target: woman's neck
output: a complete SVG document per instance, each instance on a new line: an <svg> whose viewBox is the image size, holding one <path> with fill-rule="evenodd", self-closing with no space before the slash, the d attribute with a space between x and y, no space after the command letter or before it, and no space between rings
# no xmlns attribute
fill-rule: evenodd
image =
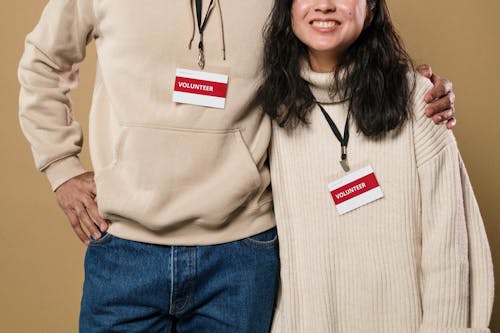
<svg viewBox="0 0 500 333"><path fill-rule="evenodd" d="M320 73L330 73L334 71L337 64L337 57L330 52L322 52L313 50L309 50L309 60L311 69L315 72Z"/></svg>

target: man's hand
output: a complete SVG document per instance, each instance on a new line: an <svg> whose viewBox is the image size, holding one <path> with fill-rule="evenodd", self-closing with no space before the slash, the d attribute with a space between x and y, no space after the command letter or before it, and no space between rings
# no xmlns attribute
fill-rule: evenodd
<svg viewBox="0 0 500 333"><path fill-rule="evenodd" d="M425 102L428 104L425 110L425 114L433 119L436 124L443 122L446 122L447 129L451 129L456 125L455 112L455 95L452 90L452 84L449 80L444 79L433 73L431 67L428 65L421 65L417 67L417 71L422 75L430 79L434 86L424 97Z"/></svg>
<svg viewBox="0 0 500 333"><path fill-rule="evenodd" d="M95 199L96 193L96 189L93 172L88 172L71 179L61 185L55 192L58 203L66 215L74 231L83 243L89 245L89 237L82 228L82 223L95 240L101 238L101 233L97 227L98 225L102 232L106 231L108 227L108 223L100 216Z"/></svg>

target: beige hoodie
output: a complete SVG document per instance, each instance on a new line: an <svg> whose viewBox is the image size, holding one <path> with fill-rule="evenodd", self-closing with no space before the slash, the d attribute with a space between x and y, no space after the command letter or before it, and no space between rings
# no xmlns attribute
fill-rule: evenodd
<svg viewBox="0 0 500 333"><path fill-rule="evenodd" d="M95 39L98 58L96 79L90 116L89 141L97 188L97 201L101 215L112 222L109 232L123 238L152 243L175 245L197 245L221 243L250 236L274 227L267 153L271 132L270 120L256 105L254 95L259 82L259 71L262 48L262 27L272 6L271 0L220 1L221 6L213 11L205 31L205 71L229 75L229 82L225 109L220 109L173 103L172 98L176 68L197 70L197 33L190 51L188 45L195 25L191 1L75 0L50 0L39 23L26 39L26 48L19 67L21 127L31 144L37 167L46 174L54 190L67 180L85 171L78 159L82 144L82 130L73 117L69 94L76 80L71 75L74 66L84 59L87 44ZM226 47L226 60L222 53L223 41Z"/></svg>

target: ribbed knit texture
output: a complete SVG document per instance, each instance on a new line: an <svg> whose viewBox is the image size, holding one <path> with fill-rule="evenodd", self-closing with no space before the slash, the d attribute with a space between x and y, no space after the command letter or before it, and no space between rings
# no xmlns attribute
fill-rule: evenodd
<svg viewBox="0 0 500 333"><path fill-rule="evenodd" d="M310 115L310 124L289 131L274 125L271 152L271 170L276 216L280 240L281 272L281 286L272 333L306 333L337 332L341 333L408 332L432 333L487 332L493 303L493 273L490 251L481 216L452 132L434 124L424 116L423 96L432 84L419 76L413 104L414 116L399 133L380 140L367 139L352 125L349 146L349 160L353 170L368 165L372 166L384 193L384 198L341 216L337 213L327 185L345 174L340 167L340 146L317 106ZM303 77L309 82L316 99L322 103L339 128L343 129L347 113L346 104L333 104L328 93L332 75L303 70Z"/></svg>

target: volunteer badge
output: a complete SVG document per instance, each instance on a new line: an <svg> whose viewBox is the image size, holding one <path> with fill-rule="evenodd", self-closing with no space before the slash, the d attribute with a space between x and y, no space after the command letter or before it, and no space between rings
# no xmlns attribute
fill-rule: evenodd
<svg viewBox="0 0 500 333"><path fill-rule="evenodd" d="M382 190L371 166L368 166L352 172L341 178L330 183L328 187L338 212L341 215L384 197Z"/></svg>
<svg viewBox="0 0 500 333"><path fill-rule="evenodd" d="M217 108L224 109L226 100L228 81L228 76L223 74L196 71L178 68L176 71L176 77L173 95L173 101L179 103L189 104Z"/></svg>

